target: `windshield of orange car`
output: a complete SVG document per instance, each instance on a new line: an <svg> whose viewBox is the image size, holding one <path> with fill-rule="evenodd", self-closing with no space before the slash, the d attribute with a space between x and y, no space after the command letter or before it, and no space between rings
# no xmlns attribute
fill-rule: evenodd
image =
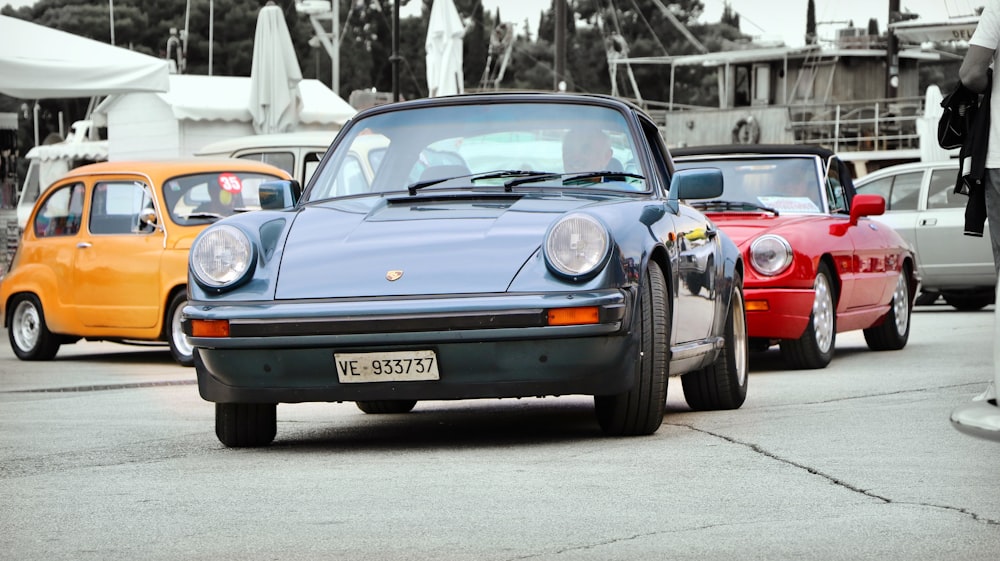
<svg viewBox="0 0 1000 561"><path fill-rule="evenodd" d="M212 222L239 212L261 209L257 191L261 183L280 179L275 176L257 173L236 171L215 171L174 177L164 182L162 187L165 206L172 221L180 225L192 225Z"/></svg>
<svg viewBox="0 0 1000 561"><path fill-rule="evenodd" d="M458 105L408 108L364 117L354 122L336 144L304 196L306 202L339 197L436 189L599 189L607 191L640 192L647 190L647 182L642 175L636 146L624 115L613 109L594 105L519 102L482 105Z"/></svg>
<svg viewBox="0 0 1000 561"><path fill-rule="evenodd" d="M782 214L795 213L822 213L823 205L820 179L821 175L816 159L809 157L762 157L758 158L744 158L690 159L674 162L677 169L700 167L711 167L720 169L723 173L724 191L720 199L730 202L746 202L778 211Z"/></svg>

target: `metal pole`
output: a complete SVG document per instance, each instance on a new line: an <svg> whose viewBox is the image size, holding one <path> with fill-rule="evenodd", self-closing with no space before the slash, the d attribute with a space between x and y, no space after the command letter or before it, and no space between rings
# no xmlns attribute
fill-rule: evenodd
<svg viewBox="0 0 1000 561"><path fill-rule="evenodd" d="M399 56L399 16L400 0L395 0L392 22L392 53L390 59L392 66L392 92L394 101L400 101L399 68L400 57Z"/></svg>
<svg viewBox="0 0 1000 561"><path fill-rule="evenodd" d="M894 32L890 29L887 33L885 93L887 98L892 98L897 97L899 77L898 42ZM889 15L888 22L892 23L899 19L900 7L900 0L889 0Z"/></svg>
<svg viewBox="0 0 1000 561"><path fill-rule="evenodd" d="M332 41L333 45L332 64L332 74L331 83L332 89L335 94L339 95L340 79L340 64L339 59L340 45L339 0L332 0L333 13L332 14Z"/></svg>
<svg viewBox="0 0 1000 561"><path fill-rule="evenodd" d="M109 0L109 7L110 29L110 41L111 45L115 45L115 36L114 13L113 0Z"/></svg>
<svg viewBox="0 0 1000 561"><path fill-rule="evenodd" d="M566 58L566 20L567 16L566 9L566 0L556 0L555 21L555 60L554 91L560 91L560 84L564 81Z"/></svg>
<svg viewBox="0 0 1000 561"><path fill-rule="evenodd" d="M210 0L209 35L209 48L208 71L208 75L212 77L213 71L213 56L214 34L214 0Z"/></svg>

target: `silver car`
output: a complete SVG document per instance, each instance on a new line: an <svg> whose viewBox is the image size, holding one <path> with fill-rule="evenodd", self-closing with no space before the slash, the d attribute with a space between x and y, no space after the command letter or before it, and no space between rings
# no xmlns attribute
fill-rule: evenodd
<svg viewBox="0 0 1000 561"><path fill-rule="evenodd" d="M857 193L881 194L886 200L886 213L876 218L899 232L914 247L921 279L921 293L917 303L931 303L940 296L950 305L960 310L977 310L993 303L996 277L988 229L983 237L964 236L965 212L968 196L954 193L958 170L957 159L896 165L873 172L855 181Z"/></svg>

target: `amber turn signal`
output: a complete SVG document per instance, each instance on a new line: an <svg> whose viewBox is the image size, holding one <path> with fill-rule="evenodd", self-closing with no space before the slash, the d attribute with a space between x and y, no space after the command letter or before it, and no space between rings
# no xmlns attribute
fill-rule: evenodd
<svg viewBox="0 0 1000 561"><path fill-rule="evenodd" d="M597 324L600 316L598 307L577 307L575 308L549 309L547 313L548 326L568 325Z"/></svg>
<svg viewBox="0 0 1000 561"><path fill-rule="evenodd" d="M745 303L745 311L769 311L769 306L767 300L747 300Z"/></svg>
<svg viewBox="0 0 1000 561"><path fill-rule="evenodd" d="M191 320L193 337L229 337L230 333L230 328L228 320L197 320Z"/></svg>

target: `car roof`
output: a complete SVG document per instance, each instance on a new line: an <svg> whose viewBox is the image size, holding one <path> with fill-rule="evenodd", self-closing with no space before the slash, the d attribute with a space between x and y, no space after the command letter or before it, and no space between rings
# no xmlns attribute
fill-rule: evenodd
<svg viewBox="0 0 1000 561"><path fill-rule="evenodd" d="M831 150L820 146L781 144L730 144L726 145L717 145L671 148L670 152L673 157L709 155L794 155L807 156L818 156L827 159L836 154Z"/></svg>
<svg viewBox="0 0 1000 561"><path fill-rule="evenodd" d="M122 174L131 173L158 176L223 171L234 171L265 173L285 178L289 177L285 171L272 165L250 160L227 158L222 159L196 158L140 161L109 161L85 165L72 169L62 177L79 177L98 174Z"/></svg>
<svg viewBox="0 0 1000 561"><path fill-rule="evenodd" d="M197 155L208 154L228 154L240 150L251 148L306 147L317 147L328 148L339 131L339 130L307 131L300 131L285 133L254 135L249 135L212 142L204 146L196 152Z"/></svg>
<svg viewBox="0 0 1000 561"><path fill-rule="evenodd" d="M957 159L951 159L947 160L925 161L905 163L889 166L875 170L855 180L856 184L862 184L872 180L896 174L931 169L957 169L959 163Z"/></svg>
<svg viewBox="0 0 1000 561"><path fill-rule="evenodd" d="M422 98L379 105L364 109L354 116L351 121L358 120L369 115L392 111L400 109L429 106L468 105L519 102L559 103L574 104L584 103L607 106L648 116L642 108L630 101L605 94L585 93L565 93L530 91L519 91L515 92L479 92L429 98Z"/></svg>

